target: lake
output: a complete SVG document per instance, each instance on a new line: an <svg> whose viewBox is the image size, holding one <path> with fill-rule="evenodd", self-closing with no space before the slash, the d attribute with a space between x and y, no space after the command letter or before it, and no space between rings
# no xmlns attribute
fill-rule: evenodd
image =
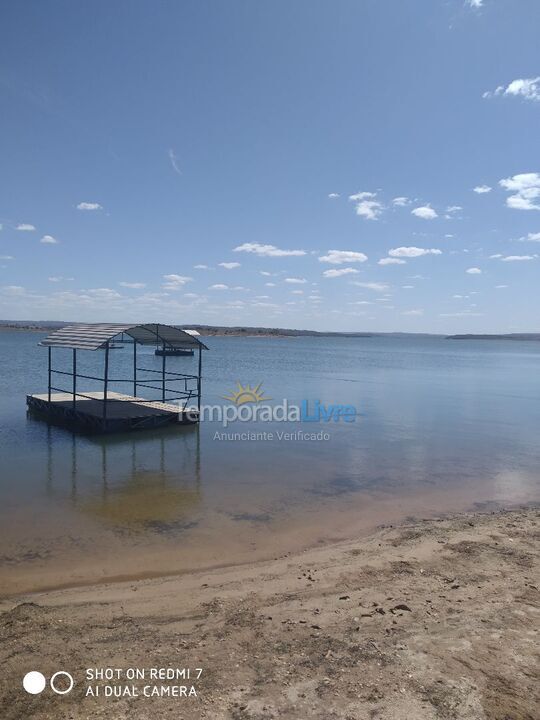
<svg viewBox="0 0 540 720"><path fill-rule="evenodd" d="M183 572L191 569L276 557L299 549L367 532L376 526L466 509L535 501L539 498L540 343L511 341L453 341L438 337L301 338L203 337L210 350L203 357L203 405L231 405L225 398L239 383L261 386L268 403L354 405L354 422L233 422L226 430L216 421L116 436L81 436L26 415L25 394L46 391L46 349L37 346L42 333L19 331L0 332L0 448L2 463L0 486L0 577L3 594L39 589ZM79 371L94 374L102 368L103 352L79 352ZM127 348L111 352L112 374L130 366L131 354ZM196 358L169 358L168 367L183 372L195 371ZM228 439L229 433L274 433L269 439ZM161 367L151 347L138 351L148 367ZM69 351L57 350L57 357L69 363ZM325 439L309 439L310 434L322 431Z"/></svg>

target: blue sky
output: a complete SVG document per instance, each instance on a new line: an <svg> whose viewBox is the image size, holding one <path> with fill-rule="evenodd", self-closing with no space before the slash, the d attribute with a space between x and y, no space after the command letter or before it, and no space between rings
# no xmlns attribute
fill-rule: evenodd
<svg viewBox="0 0 540 720"><path fill-rule="evenodd" d="M0 318L260 325L316 329L453 332L538 331L540 247L540 51L538 41L540 6L536 0L412 0L406 3L387 0L147 1L81 3L36 0L2 5L0 59L1 128L0 217Z"/></svg>

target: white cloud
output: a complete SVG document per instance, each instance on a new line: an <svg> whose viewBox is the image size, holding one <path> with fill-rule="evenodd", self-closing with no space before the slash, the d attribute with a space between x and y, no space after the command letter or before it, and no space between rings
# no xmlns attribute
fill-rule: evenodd
<svg viewBox="0 0 540 720"><path fill-rule="evenodd" d="M81 202L77 205L77 209L81 210L90 211L98 210L103 209L101 205L99 203L93 202Z"/></svg>
<svg viewBox="0 0 540 720"><path fill-rule="evenodd" d="M367 282L353 281L352 284L356 286L372 290L377 292L381 292L387 290L389 286L385 283L377 282Z"/></svg>
<svg viewBox="0 0 540 720"><path fill-rule="evenodd" d="M122 297L118 292L112 289L108 288L94 288L86 291L86 294L90 296L95 299L102 300L108 300L117 299Z"/></svg>
<svg viewBox="0 0 540 720"><path fill-rule="evenodd" d="M481 8L483 5L484 0L466 0L467 3L470 7L475 8Z"/></svg>
<svg viewBox="0 0 540 720"><path fill-rule="evenodd" d="M44 235L39 241L43 244L59 244L59 241L52 236L50 235Z"/></svg>
<svg viewBox="0 0 540 720"><path fill-rule="evenodd" d="M133 289L141 289L146 287L146 283L136 282L130 282L122 281L118 284L122 287Z"/></svg>
<svg viewBox="0 0 540 720"><path fill-rule="evenodd" d="M219 266L229 270L237 268L241 266L241 264L237 262L221 262L223 263L219 263Z"/></svg>
<svg viewBox="0 0 540 720"><path fill-rule="evenodd" d="M482 270L480 268L476 267L471 267L466 270L466 273L471 274L481 274L482 272Z"/></svg>
<svg viewBox="0 0 540 720"><path fill-rule="evenodd" d="M483 313L464 311L465 312L445 313L439 313L439 317L455 318L460 317L479 317L483 316Z"/></svg>
<svg viewBox="0 0 540 720"><path fill-rule="evenodd" d="M271 282L266 282L265 285L267 287L275 287L276 285L275 283Z"/></svg>
<svg viewBox="0 0 540 720"><path fill-rule="evenodd" d="M360 192L349 196L349 200L356 203L356 214L367 219L373 220L377 220L381 214L383 209L383 205L379 201L375 200L376 196L376 193L368 192Z"/></svg>
<svg viewBox="0 0 540 720"><path fill-rule="evenodd" d="M168 155L171 165L173 169L178 175L182 175L179 165L177 157L173 149L169 149L168 151Z"/></svg>
<svg viewBox="0 0 540 720"><path fill-rule="evenodd" d="M499 185L508 191L512 193L506 200L506 204L509 208L524 210L540 210L540 206L538 202L540 199L540 173L523 173L499 180Z"/></svg>
<svg viewBox="0 0 540 720"><path fill-rule="evenodd" d="M302 290L293 290L292 289L291 294L299 295L303 295L304 293L304 291Z"/></svg>
<svg viewBox="0 0 540 720"><path fill-rule="evenodd" d="M364 253L353 251L329 250L327 254L319 257L319 262L322 262L332 264L341 264L355 262L365 262L368 258Z"/></svg>
<svg viewBox="0 0 540 720"><path fill-rule="evenodd" d="M529 233L526 237L522 237L518 239L521 241L540 242L540 232L536 233Z"/></svg>
<svg viewBox="0 0 540 720"><path fill-rule="evenodd" d="M408 198L404 196L400 196L398 197L394 197L392 201L393 205L400 207L403 207L410 204L412 201Z"/></svg>
<svg viewBox="0 0 540 720"><path fill-rule="evenodd" d="M225 284L214 284L209 287L209 289L214 290L225 290L229 289L229 286Z"/></svg>
<svg viewBox="0 0 540 720"><path fill-rule="evenodd" d="M328 196L329 199L336 199L340 197L341 196L337 193L329 193Z"/></svg>
<svg viewBox="0 0 540 720"><path fill-rule="evenodd" d="M395 257L386 257L386 258L379 259L378 264L383 266L388 265L398 265L406 264L406 261L402 259Z"/></svg>
<svg viewBox="0 0 540 720"><path fill-rule="evenodd" d="M286 283L293 284L304 284L308 281L304 278L296 278L292 277L290 278L285 278L284 282Z"/></svg>
<svg viewBox="0 0 540 720"><path fill-rule="evenodd" d="M3 255L1 256L0 257L0 261L5 261L14 260L14 256L8 255Z"/></svg>
<svg viewBox="0 0 540 720"><path fill-rule="evenodd" d="M420 248L413 246L407 247L400 247L389 250L389 256L396 258L401 258L405 257L410 258L418 257L428 255L441 255L442 253L441 249L432 248L428 249L424 248Z"/></svg>
<svg viewBox="0 0 540 720"><path fill-rule="evenodd" d="M26 223L21 223L17 225L16 230L21 231L34 231L37 229L34 225Z"/></svg>
<svg viewBox="0 0 540 720"><path fill-rule="evenodd" d="M492 188L490 186L483 184L485 185L481 185L475 186L472 191L478 194L485 194L491 192Z"/></svg>
<svg viewBox="0 0 540 720"><path fill-rule="evenodd" d="M417 217L428 220L429 219L433 219L438 217L437 212L432 208L428 205L425 206L417 207L410 212Z"/></svg>
<svg viewBox="0 0 540 720"><path fill-rule="evenodd" d="M501 262L529 261L534 259L538 256L534 255L535 256L527 255L512 255L508 256L501 257Z"/></svg>
<svg viewBox="0 0 540 720"><path fill-rule="evenodd" d="M259 256L270 257L301 256L306 255L306 252L302 250L286 250L280 249L272 245L256 243L245 243L234 248L233 251L238 252L244 252L253 253Z"/></svg>
<svg viewBox="0 0 540 720"><path fill-rule="evenodd" d="M482 97L486 99L499 96L507 96L520 97L529 101L540 101L540 76L533 78L519 78L512 81L506 87L502 86L498 86L494 91L488 91L484 92Z"/></svg>
<svg viewBox="0 0 540 720"><path fill-rule="evenodd" d="M343 268L341 269L330 269L323 272L323 276L329 278L334 278L339 277L350 274L358 274L358 270L354 268Z"/></svg>
<svg viewBox="0 0 540 720"><path fill-rule="evenodd" d="M194 269L205 270L209 269L209 266L208 266L204 264L198 264L194 266Z"/></svg>
<svg viewBox="0 0 540 720"><path fill-rule="evenodd" d="M487 91L483 92L482 97L484 99L489 99L493 97L498 96L503 94L505 89L504 86L499 85L495 90L491 91Z"/></svg>
<svg viewBox="0 0 540 720"><path fill-rule="evenodd" d="M455 205L453 206L449 206L446 208L446 212L452 215L453 214L457 213L463 210L464 209L460 206Z"/></svg>
<svg viewBox="0 0 540 720"><path fill-rule="evenodd" d="M2 287L2 294L13 296L24 295L26 291L24 287L15 285L11 285Z"/></svg>
<svg viewBox="0 0 540 720"><path fill-rule="evenodd" d="M533 78L515 79L509 84L505 91L505 95L521 96L528 100L540 101L540 77Z"/></svg>
<svg viewBox="0 0 540 720"><path fill-rule="evenodd" d="M508 288L508 285L504 284L500 284L495 286L496 289L504 289Z"/></svg>
<svg viewBox="0 0 540 720"><path fill-rule="evenodd" d="M166 282L163 286L164 289L169 290L179 290L187 283L193 280L193 278L187 276L183 276L176 274L170 274L162 276Z"/></svg>
<svg viewBox="0 0 540 720"><path fill-rule="evenodd" d="M410 309L412 310L407 310L402 312L401 314L405 316L421 316L425 313L423 309Z"/></svg>

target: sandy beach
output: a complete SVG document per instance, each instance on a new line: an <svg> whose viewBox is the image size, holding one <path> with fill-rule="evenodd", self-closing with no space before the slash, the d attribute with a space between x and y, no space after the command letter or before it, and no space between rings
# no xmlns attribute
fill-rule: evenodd
<svg viewBox="0 0 540 720"><path fill-rule="evenodd" d="M538 707L538 629L539 625L538 510L529 507L490 513L469 513L382 528L368 537L277 557L273 560L174 577L67 589L10 598L0 603L0 649L3 671L0 683L0 709L5 720L24 718L50 720L180 718L187 720L267 720L271 718L367 720L455 718L466 720L534 720ZM171 684L191 691L193 697L146 697L142 692L148 681L103 680L101 686L131 687L130 694L120 697L88 696L88 668L144 669L147 679L151 668L191 668L191 677ZM48 678L58 670L70 671L75 681L73 691L62 696L48 689L34 697L21 691L22 676L30 670L39 670ZM151 685L170 688L170 680Z"/></svg>

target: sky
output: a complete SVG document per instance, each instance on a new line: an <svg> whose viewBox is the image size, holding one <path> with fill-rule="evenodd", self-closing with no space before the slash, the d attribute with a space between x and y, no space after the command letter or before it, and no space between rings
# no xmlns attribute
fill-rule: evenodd
<svg viewBox="0 0 540 720"><path fill-rule="evenodd" d="M540 6L537 0L259 0L123 0L74 3L69 0L29 0L1 4L0 66L0 319L9 320L123 321L262 326L348 331L475 332L540 332L540 45L538 41Z"/></svg>

